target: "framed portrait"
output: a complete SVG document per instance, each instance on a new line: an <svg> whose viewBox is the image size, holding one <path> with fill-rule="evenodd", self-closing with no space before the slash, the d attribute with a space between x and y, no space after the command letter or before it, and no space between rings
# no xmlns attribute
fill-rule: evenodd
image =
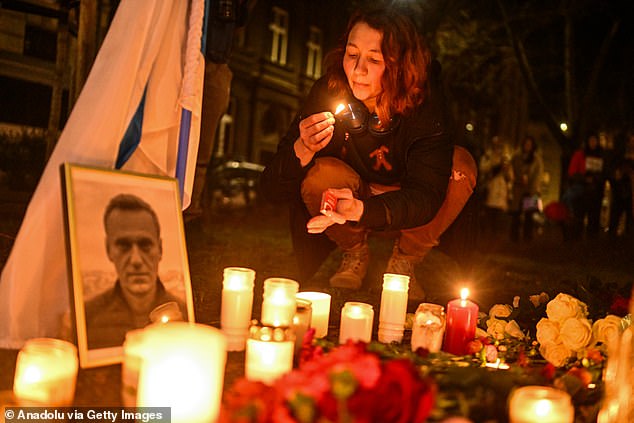
<svg viewBox="0 0 634 423"><path fill-rule="evenodd" d="M122 362L124 338L128 332L156 323L171 321L194 321L194 311L180 199L177 179L66 163L61 168L71 311L71 328L75 332L81 367L86 368Z"/></svg>

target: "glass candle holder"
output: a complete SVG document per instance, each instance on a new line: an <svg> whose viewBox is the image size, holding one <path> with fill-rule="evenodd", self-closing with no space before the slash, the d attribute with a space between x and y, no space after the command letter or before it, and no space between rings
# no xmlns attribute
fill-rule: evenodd
<svg viewBox="0 0 634 423"><path fill-rule="evenodd" d="M244 351L250 323L252 319L253 294L255 275L255 271L251 269L238 267L226 267L223 273L223 284L221 308L221 328L227 339L227 351Z"/></svg>
<svg viewBox="0 0 634 423"><path fill-rule="evenodd" d="M295 344L294 348L295 356L300 351L303 344L304 336L307 331L310 327L312 312L312 306L311 301L300 298L296 298L296 312L293 321L292 328L295 334Z"/></svg>
<svg viewBox="0 0 634 423"><path fill-rule="evenodd" d="M381 298L379 318L378 337L379 342L385 343L396 342L401 342L404 334L404 327L406 318L409 283L409 277L405 275L385 273L383 279L383 286Z"/></svg>
<svg viewBox="0 0 634 423"><path fill-rule="evenodd" d="M570 395L563 391L554 388L543 386L523 386L512 391L509 397L509 413L510 423L573 423L574 419L574 408L571 401Z"/></svg>
<svg viewBox="0 0 634 423"><path fill-rule="evenodd" d="M295 298L309 300L311 303L312 309L312 313L310 326L315 329L315 337L320 338L326 337L328 332L330 309L331 301L331 297L329 294L321 292L298 292Z"/></svg>
<svg viewBox="0 0 634 423"><path fill-rule="evenodd" d="M360 341L368 343L371 341L374 314L373 307L369 304L358 302L346 302L342 308L341 315L339 343L344 344L349 340L356 341Z"/></svg>
<svg viewBox="0 0 634 423"><path fill-rule="evenodd" d="M430 352L439 352L442 346L446 322L444 310L444 306L428 303L423 303L418 306L415 315L412 330L411 347L413 352L422 347Z"/></svg>
<svg viewBox="0 0 634 423"><path fill-rule="evenodd" d="M72 405L74 397L78 367L77 349L74 345L66 341L50 338L36 338L27 341L17 356L13 390L17 403L21 406L68 406Z"/></svg>
<svg viewBox="0 0 634 423"><path fill-rule="evenodd" d="M245 375L247 379L254 381L260 381L266 384L271 384L282 375L292 370L295 337L292 328L261 325L254 321L250 329L249 338L247 341L245 361Z"/></svg>
<svg viewBox="0 0 634 423"><path fill-rule="evenodd" d="M166 325L151 325L145 328L141 337L136 340L139 344L136 351L140 360L140 366L136 407L171 407L171 423L205 423L217 420L219 413L222 394L227 353L225 336L220 329L201 324L182 322L174 322Z"/></svg>
<svg viewBox="0 0 634 423"><path fill-rule="evenodd" d="M261 320L264 325L286 327L291 327L296 308L296 297L299 287L298 282L285 278L269 278L264 281L264 286L262 307Z"/></svg>
<svg viewBox="0 0 634 423"><path fill-rule="evenodd" d="M150 321L153 323L165 323L179 321L183 321L183 317L177 302L171 301L166 303L165 303L158 306L151 311L149 315Z"/></svg>

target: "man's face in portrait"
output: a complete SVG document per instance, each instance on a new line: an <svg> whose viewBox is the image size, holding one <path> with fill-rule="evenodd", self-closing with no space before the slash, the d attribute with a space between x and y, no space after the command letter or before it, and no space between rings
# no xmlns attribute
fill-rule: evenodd
<svg viewBox="0 0 634 423"><path fill-rule="evenodd" d="M144 210L128 210L114 209L107 218L106 225L106 245L108 256L115 266L122 289L130 294L137 296L143 296L153 291L157 280L158 268L162 255L162 242L158 234L158 230L151 214Z"/></svg>

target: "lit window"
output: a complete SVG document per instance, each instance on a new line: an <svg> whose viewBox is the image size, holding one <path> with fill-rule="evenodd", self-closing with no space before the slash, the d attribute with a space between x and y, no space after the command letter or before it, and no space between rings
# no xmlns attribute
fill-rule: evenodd
<svg viewBox="0 0 634 423"><path fill-rule="evenodd" d="M268 25L272 33L271 62L286 65L287 54L288 34L289 22L288 13L284 10L277 7L273 7L273 22Z"/></svg>
<svg viewBox="0 0 634 423"><path fill-rule="evenodd" d="M308 77L312 77L316 79L321 76L322 48L322 33L319 28L312 26L310 27L309 38L307 44L307 53L306 74Z"/></svg>

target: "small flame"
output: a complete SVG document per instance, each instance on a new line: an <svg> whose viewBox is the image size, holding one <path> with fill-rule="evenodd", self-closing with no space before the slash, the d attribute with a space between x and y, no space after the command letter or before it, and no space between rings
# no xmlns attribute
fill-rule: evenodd
<svg viewBox="0 0 634 423"><path fill-rule="evenodd" d="M345 109L345 105L342 103L338 104L337 106L334 114L336 115L343 111Z"/></svg>
<svg viewBox="0 0 634 423"><path fill-rule="evenodd" d="M168 323L170 319L169 320L169 316L165 315L162 315L160 319L162 323Z"/></svg>
<svg viewBox="0 0 634 423"><path fill-rule="evenodd" d="M461 298L463 301L467 299L469 295L469 289L465 287L461 289L461 293L460 294Z"/></svg>

